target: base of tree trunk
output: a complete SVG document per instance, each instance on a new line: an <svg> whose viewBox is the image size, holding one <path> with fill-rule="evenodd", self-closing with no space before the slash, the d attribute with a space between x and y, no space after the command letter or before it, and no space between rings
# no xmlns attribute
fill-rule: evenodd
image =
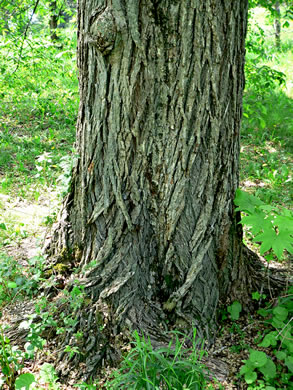
<svg viewBox="0 0 293 390"><path fill-rule="evenodd" d="M64 380L69 379L72 373L73 368L77 369L78 376L84 380L96 377L103 367L116 366L121 359L122 352L130 343L132 332L136 329L140 333L149 337L154 348L169 344L168 331L176 329L182 331L191 336L195 322L191 321L187 315L184 322L184 313L180 313L180 318L178 322L174 311L166 312L158 296L158 301L141 301L135 302L133 309L121 316L98 294L94 294L95 288L94 283L85 285L85 291L90 292L90 298L84 300L84 305L72 315L77 321L76 328L57 339L58 349L64 351L59 354L57 367ZM241 279L234 286L231 290L227 300L220 299L219 305L226 306L238 298L246 312L253 310L254 305L251 299L251 293L257 291L264 293L271 297L275 297L288 286L289 273L283 268L266 267L257 255L242 244L241 249L242 264L243 263ZM63 248L63 252L59 252L59 256L54 255L57 262L66 262L66 256L73 255L70 251L64 249L64 244L69 240L68 229L63 229L64 235L60 235L60 229L66 225L66 218L63 217L59 222L58 237L62 237L63 241L58 241L59 248ZM225 363L218 361L216 365L214 359L207 358L205 362L214 376L220 380L225 380ZM211 326L199 329L198 334L206 339L206 347L212 343L216 335L215 326L217 321L213 321ZM71 357L63 350L68 344L80 352ZM78 332L82 332L83 337L77 340L73 335ZM66 313L63 303L62 311ZM70 280L67 288L70 290ZM68 313L73 309L68 308ZM81 277L80 282L84 283Z"/></svg>

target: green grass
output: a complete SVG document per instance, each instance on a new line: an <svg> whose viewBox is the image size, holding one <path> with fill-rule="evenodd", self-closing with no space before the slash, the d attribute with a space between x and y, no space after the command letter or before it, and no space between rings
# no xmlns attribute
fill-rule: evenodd
<svg viewBox="0 0 293 390"><path fill-rule="evenodd" d="M59 164L62 156L68 155L72 149L75 136L75 125L77 113L78 101L77 80L75 60L75 40L73 35L69 48L62 51L45 40L42 41L42 45L48 45L46 53L41 47L37 38L31 54L27 49L30 56L25 62L20 64L15 72L18 60L17 53L11 54L12 48L6 40L2 42L0 66L1 70L0 79L0 192L37 200L41 189L45 186L54 185L57 176L61 171ZM50 161L46 168L45 174L39 175L37 157L50 154Z"/></svg>
<svg viewBox="0 0 293 390"><path fill-rule="evenodd" d="M118 371L115 372L115 376L113 380L107 383L105 387L110 390L134 389L139 389L154 390L158 389L173 390L173 389L180 390L188 389L199 390L208 387L204 372L205 368L201 361L205 353L196 340L196 330L194 330L192 341L192 347L187 349L183 346L187 338L179 332L173 332L169 345L154 350L150 340L140 335L135 330L133 344L131 350L124 358Z"/></svg>

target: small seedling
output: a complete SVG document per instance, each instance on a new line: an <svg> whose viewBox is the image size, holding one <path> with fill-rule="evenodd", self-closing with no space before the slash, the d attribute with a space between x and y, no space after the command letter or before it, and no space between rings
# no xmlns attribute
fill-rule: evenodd
<svg viewBox="0 0 293 390"><path fill-rule="evenodd" d="M227 307L227 310L230 315L231 320L236 321L234 320L238 320L240 316L240 312L242 311L242 306L239 301L234 301L231 305Z"/></svg>

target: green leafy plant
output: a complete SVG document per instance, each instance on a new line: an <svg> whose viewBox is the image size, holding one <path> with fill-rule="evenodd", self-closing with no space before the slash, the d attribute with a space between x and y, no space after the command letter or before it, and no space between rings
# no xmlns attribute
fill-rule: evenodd
<svg viewBox="0 0 293 390"><path fill-rule="evenodd" d="M227 310L230 315L230 318L233 320L238 320L240 315L240 313L242 310L242 306L240 302L236 301L234 301L231 305L227 307Z"/></svg>
<svg viewBox="0 0 293 390"><path fill-rule="evenodd" d="M32 386L36 381L35 377L33 374L29 373L24 373L26 374L22 374L16 378L15 383L15 389L18 390L30 390Z"/></svg>
<svg viewBox="0 0 293 390"><path fill-rule="evenodd" d="M150 390L161 389L176 390L185 389L194 390L204 388L206 381L204 373L204 367L201 361L204 351L200 348L196 339L196 332L194 329L192 344L192 348L184 349L185 336L181 341L182 334L178 332L173 332L173 338L167 347L161 348L154 350L149 340L135 332L134 337L133 348L123 360L119 370L115 374L115 378L106 384L106 389L146 389Z"/></svg>
<svg viewBox="0 0 293 390"><path fill-rule="evenodd" d="M263 389L271 388L275 389L284 388L293 381L293 333L292 329L293 301L293 288L291 287L285 296L280 298L274 304L258 310L258 314L264 318L265 329L260 340L258 337L258 346L263 351L251 350L250 355L248 360L243 361L245 364L241 367L240 374L244 376L246 383L250 385L258 383L258 389L265 388ZM265 353L262 349L266 349L273 359ZM247 387L250 389L255 389L255 387Z"/></svg>
<svg viewBox="0 0 293 390"><path fill-rule="evenodd" d="M28 373L22 374L17 377L15 381L15 390L36 390L45 388L51 390L59 390L60 388L58 381L58 377L55 369L53 365L48 363L45 363L41 366L38 378L36 378L34 374ZM42 387L38 386L41 385Z"/></svg>
<svg viewBox="0 0 293 390"><path fill-rule="evenodd" d="M88 383L84 382L76 384L73 386L76 387L80 390L96 390L98 388L96 384L92 383Z"/></svg>
<svg viewBox="0 0 293 390"><path fill-rule="evenodd" d="M78 156L77 154L73 154L69 156L63 156L60 161L59 165L62 170L62 173L58 176L57 180L58 186L60 190L60 194L62 198L69 192L71 181L73 168L76 166Z"/></svg>
<svg viewBox="0 0 293 390"><path fill-rule="evenodd" d="M16 377L18 372L23 367L23 363L24 353L20 350L19 350L17 346L12 346L9 338L5 336L4 330L2 325L0 323L0 366L1 370L0 375L0 387L1 389L3 384L7 385L9 389L13 389ZM0 319L2 315L0 311Z"/></svg>
<svg viewBox="0 0 293 390"><path fill-rule="evenodd" d="M40 372L40 378L39 382L42 384L46 384L50 390L59 390L60 387L58 383L58 376L55 369L53 365L48 363L44 363L41 367Z"/></svg>
<svg viewBox="0 0 293 390"><path fill-rule="evenodd" d="M273 361L262 351L254 350L250 351L249 359L242 362L246 363L241 367L240 372L241 375L244 375L245 380L248 385L256 381L258 376L258 370L263 375L266 380L274 379L276 376L276 367Z"/></svg>
<svg viewBox="0 0 293 390"><path fill-rule="evenodd" d="M252 293L252 299L257 301L261 301L261 300L266 298L267 297L266 294L262 294L257 291L256 291Z"/></svg>
<svg viewBox="0 0 293 390"><path fill-rule="evenodd" d="M286 250L293 255L293 215L292 211L285 208L281 208L269 205L263 202L259 198L239 189L236 192L236 196L234 202L237 207L235 211L240 211L246 214L241 220L240 224L248 226L254 237L253 242L261 242L260 253L263 254L271 249L280 261L281 260L284 250Z"/></svg>
<svg viewBox="0 0 293 390"><path fill-rule="evenodd" d="M31 297L37 289L42 276L42 271L44 262L44 258L41 256L35 256L34 258L28 259L28 266L21 266L18 261L12 257L8 256L4 253L0 253L0 306L8 303L17 298L15 297L27 296Z"/></svg>

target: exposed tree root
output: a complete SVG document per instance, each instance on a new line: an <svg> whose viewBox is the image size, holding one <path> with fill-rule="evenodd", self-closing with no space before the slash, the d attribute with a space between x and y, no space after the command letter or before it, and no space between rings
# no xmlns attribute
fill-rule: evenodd
<svg viewBox="0 0 293 390"><path fill-rule="evenodd" d="M74 316L78 320L75 329L67 333L59 343L61 351L68 345L79 348L79 352L71 357L68 353L60 352L58 367L64 378L69 378L73 367L79 367L80 377L85 380L96 376L100 369L106 366L115 366L119 363L123 351L130 344L131 334L134 329L149 336L155 349L168 344L169 339L167 332L167 326L166 315L159 304L151 303L136 302L132 310L122 317L118 318L110 305L99 299L97 301L87 300L88 304L82 307ZM256 291L267 294L271 297L275 297L288 286L290 278L290 270L264 266L257 255L247 248L243 248L243 255L250 260L247 264L247 291L251 292ZM212 375L221 380L225 380L227 376L225 363L218 360L215 365L215 359L206 358L205 362L210 369ZM78 340L73 335L78 331L82 332L83 338ZM246 302L246 310L252 309L252 305ZM188 333L188 329L184 330Z"/></svg>
<svg viewBox="0 0 293 390"><path fill-rule="evenodd" d="M261 261L260 257L254 252L247 247L243 247L243 254L247 260L247 272L248 276L249 288L251 292L257 291L261 293L266 293L270 298L274 298L278 296L281 291L286 289L293 280L292 265L290 264L286 268L283 266L277 266L273 263L266 263L265 261Z"/></svg>

